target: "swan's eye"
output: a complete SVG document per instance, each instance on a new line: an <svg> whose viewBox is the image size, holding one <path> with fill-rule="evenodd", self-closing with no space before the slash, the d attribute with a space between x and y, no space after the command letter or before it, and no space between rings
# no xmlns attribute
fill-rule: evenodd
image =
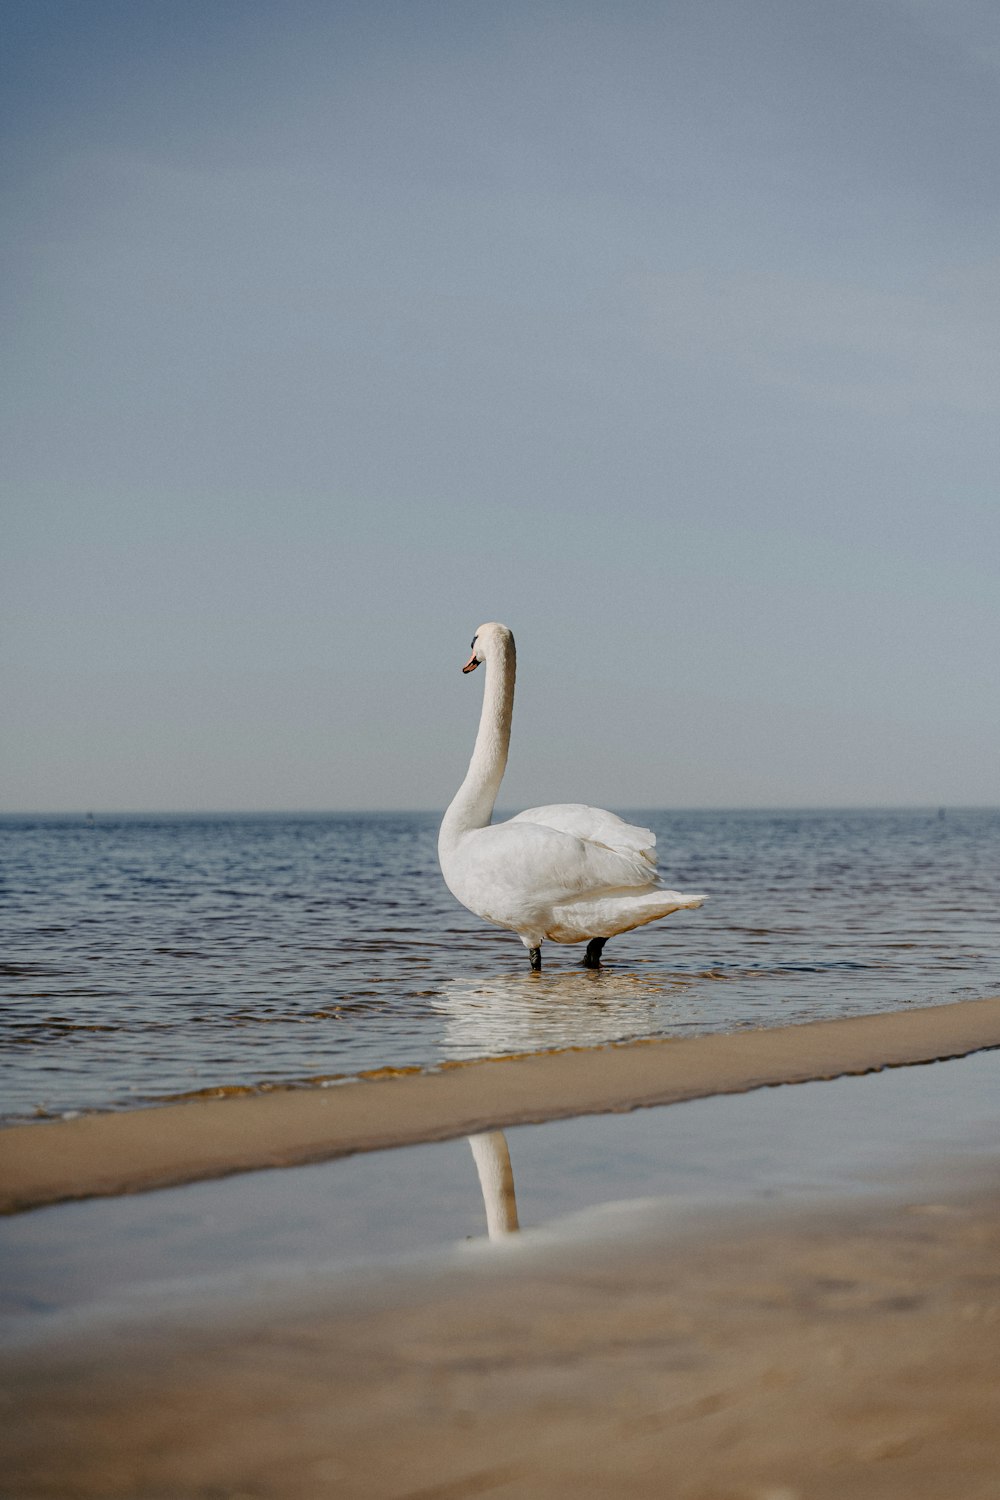
<svg viewBox="0 0 1000 1500"><path fill-rule="evenodd" d="M477 636L473 638L471 643L470 650L474 650L475 648L478 637Z"/></svg>

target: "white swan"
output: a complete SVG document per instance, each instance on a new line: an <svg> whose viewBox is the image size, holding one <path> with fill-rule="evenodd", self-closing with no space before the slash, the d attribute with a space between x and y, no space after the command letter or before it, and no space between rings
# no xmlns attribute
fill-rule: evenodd
<svg viewBox="0 0 1000 1500"><path fill-rule="evenodd" d="M532 970L541 969L541 942L546 938L561 943L587 942L585 966L597 967L606 938L661 918L678 909L699 907L707 897L666 890L656 870L653 832L629 825L612 813L575 803L528 809L506 822L492 825L490 821L508 757L515 679L515 650L512 632L496 622L480 626L472 642L472 655L462 670L467 674L485 661L486 677L479 730L467 775L443 818L438 839L439 859L446 884L463 905L492 924L515 931L529 950Z"/></svg>

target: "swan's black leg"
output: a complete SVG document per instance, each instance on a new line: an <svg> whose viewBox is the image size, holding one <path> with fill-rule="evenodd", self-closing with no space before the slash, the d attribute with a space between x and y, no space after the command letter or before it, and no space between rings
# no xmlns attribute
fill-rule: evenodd
<svg viewBox="0 0 1000 1500"><path fill-rule="evenodd" d="M583 966L593 968L600 967L601 955L606 939L599 937L593 939L588 942L584 959L582 961Z"/></svg>
<svg viewBox="0 0 1000 1500"><path fill-rule="evenodd" d="M540 971L542 966L541 963L541 947L529 948L529 958L532 971Z"/></svg>

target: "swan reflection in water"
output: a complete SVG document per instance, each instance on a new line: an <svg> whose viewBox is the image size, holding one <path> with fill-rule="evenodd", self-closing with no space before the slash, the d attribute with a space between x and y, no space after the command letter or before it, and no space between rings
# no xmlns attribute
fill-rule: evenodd
<svg viewBox="0 0 1000 1500"><path fill-rule="evenodd" d="M662 1030L670 1009L674 1025L691 1023L689 1000L691 980L687 977L649 979L634 973L614 973L605 969L534 974L512 973L486 979L466 977L444 981L428 1002L443 1018L442 1054L450 1059L477 1059L567 1047L598 1046L630 1037L648 1036ZM482 1191L490 1240L497 1240L519 1231L512 1167L506 1139L502 1130L468 1136ZM665 996L675 990L680 1003L665 1008Z"/></svg>
<svg viewBox="0 0 1000 1500"><path fill-rule="evenodd" d="M627 1038L647 1036L663 1029L665 993L676 986L632 973L578 970L532 974L517 972L488 978L458 977L443 981L427 1002L442 1017L444 1028L441 1044L443 1057L463 1060L538 1051L563 1047L598 1046ZM677 990L688 990L688 983L679 980Z"/></svg>
<svg viewBox="0 0 1000 1500"><path fill-rule="evenodd" d="M500 1239L519 1230L512 1168L506 1139L502 1130L468 1136L478 1174L486 1212L488 1237L492 1240Z"/></svg>
<svg viewBox="0 0 1000 1500"><path fill-rule="evenodd" d="M445 1017L444 1053L451 1058L477 1058L573 1045L599 1045L624 1035L648 1032L657 994L662 995L662 985L650 984L633 975L612 975L607 972L537 974L511 974L489 979L456 979L444 982L430 1003ZM468 1136L482 1191L489 1239L497 1241L519 1231L512 1167L507 1142L502 1130Z"/></svg>

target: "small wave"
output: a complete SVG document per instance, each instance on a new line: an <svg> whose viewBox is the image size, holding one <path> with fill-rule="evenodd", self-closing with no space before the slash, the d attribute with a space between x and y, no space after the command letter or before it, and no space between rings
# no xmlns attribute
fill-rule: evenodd
<svg viewBox="0 0 1000 1500"><path fill-rule="evenodd" d="M0 962L0 976L12 978L60 978L72 971L66 969L49 965L33 963Z"/></svg>
<svg viewBox="0 0 1000 1500"><path fill-rule="evenodd" d="M118 1033L122 1028L112 1023L76 1021L58 1017L36 1022L8 1022L11 1034L7 1039L12 1045L34 1043L55 1037L79 1033Z"/></svg>

